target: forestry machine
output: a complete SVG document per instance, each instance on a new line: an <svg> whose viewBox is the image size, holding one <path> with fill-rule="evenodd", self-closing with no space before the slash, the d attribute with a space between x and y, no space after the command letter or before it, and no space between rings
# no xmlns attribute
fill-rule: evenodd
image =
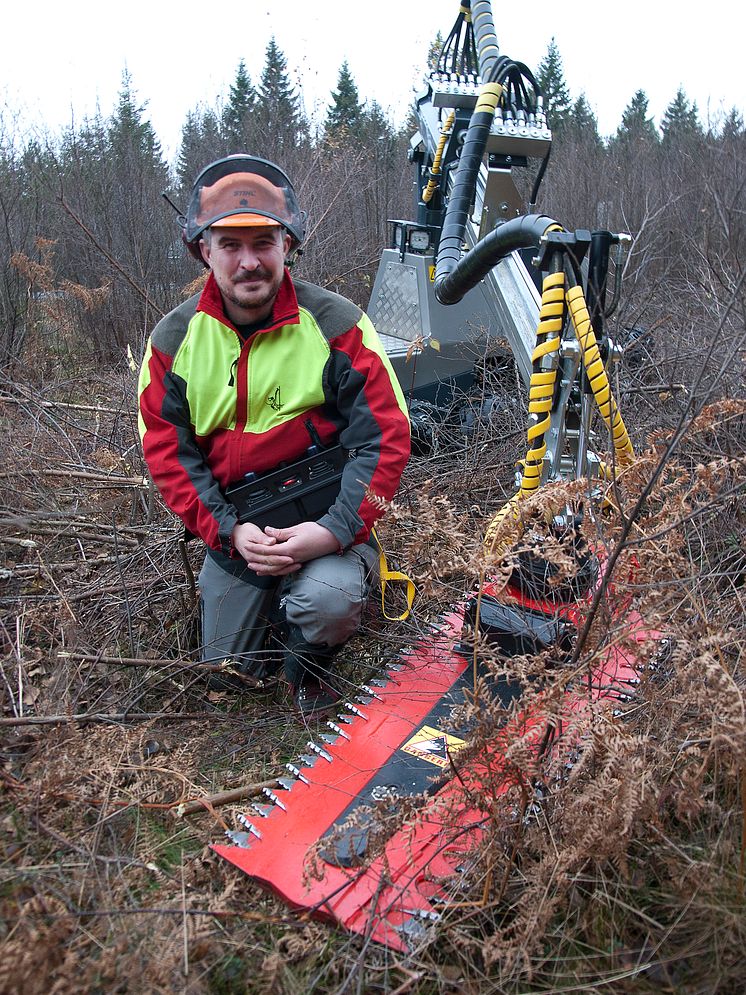
<svg viewBox="0 0 746 995"><path fill-rule="evenodd" d="M549 159L552 137L536 81L526 66L500 54L489 2L466 0L414 107L418 128L410 143L409 157L417 172L415 221L390 221L391 245L383 252L368 309L410 402L415 446L426 447L440 417L478 386L484 416L500 402L489 391L483 372L504 370L506 341L529 396L529 453L521 486L524 491L556 478L597 477L604 471L592 448L590 425L594 398L611 430L616 460L624 460L631 452L628 436L609 390L606 363L617 354L603 327L619 294L621 252L630 236L601 231L566 232L554 220L534 212L539 188ZM520 170L535 175L526 214L514 178ZM606 303L609 257L613 250L617 261L613 301Z"/></svg>
<svg viewBox="0 0 746 995"><path fill-rule="evenodd" d="M606 303L607 270L613 252L618 278L625 236L603 231L569 231L534 209L552 140L537 84L529 69L500 53L488 0L463 0L454 26L416 104L418 129L411 141L410 158L417 172L416 219L391 221L391 243L384 251L368 308L410 401L415 442L426 449L437 433L437 423L476 387L482 355L503 364L506 341L528 394L527 446L517 493L492 520L485 545L494 552L508 532L520 529L520 507L546 481L588 478L592 493L635 455L610 388L607 367L615 352L604 325L620 290L616 279L612 303ZM376 678L351 690L338 715L309 739L304 753L244 812L217 851L294 906L397 949L406 950L438 916L453 881L463 874L486 817L470 803L469 785L483 784L488 769L491 797L516 786L504 757L513 737L535 734L536 751L564 757L573 747L572 717L607 699L610 710L636 679L643 644L652 637L637 615L624 611L627 639L598 654L582 681L568 674L563 711L549 719L537 697L522 707L520 685L491 668L486 687L505 707L505 723L481 760L458 763L467 731L453 726L452 707L476 692L476 677L484 668L474 630L494 644L500 656L546 652L558 666L571 658L586 608L606 586L604 557L580 539L576 510L563 505L549 527L568 544L577 564L576 576L561 583L538 545L518 559L509 583L487 581L471 599L458 606ZM382 841L379 814L395 812L402 797L419 796L418 819L410 817ZM608 467L596 455L590 421L595 405L608 427L612 441ZM534 175L527 214L513 178L519 169Z"/></svg>

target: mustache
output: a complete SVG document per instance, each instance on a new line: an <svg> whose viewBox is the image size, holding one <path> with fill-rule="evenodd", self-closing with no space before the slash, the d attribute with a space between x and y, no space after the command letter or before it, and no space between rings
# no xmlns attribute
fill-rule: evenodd
<svg viewBox="0 0 746 995"><path fill-rule="evenodd" d="M249 283L262 279L268 279L272 275L268 272L263 270L257 270L246 276L242 277L238 277L234 279L234 284Z"/></svg>

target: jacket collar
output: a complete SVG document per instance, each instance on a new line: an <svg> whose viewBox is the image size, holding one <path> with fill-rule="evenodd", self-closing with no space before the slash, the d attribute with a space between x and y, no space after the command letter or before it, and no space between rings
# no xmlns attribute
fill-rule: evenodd
<svg viewBox="0 0 746 995"><path fill-rule="evenodd" d="M296 292L289 272L286 267L283 279L273 305L272 312L264 331L271 331L283 325L299 324L299 312ZM235 326L226 313L221 293L212 273L210 273L206 284L200 296L196 311L201 311L216 319L225 325L235 330Z"/></svg>

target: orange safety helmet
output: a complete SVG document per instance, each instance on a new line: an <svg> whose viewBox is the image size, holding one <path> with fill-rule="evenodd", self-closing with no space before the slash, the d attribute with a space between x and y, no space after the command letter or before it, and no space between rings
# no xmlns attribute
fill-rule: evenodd
<svg viewBox="0 0 746 995"><path fill-rule="evenodd" d="M240 227L279 225L286 229L292 240L292 248L297 248L305 237L306 214L299 210L294 190L288 177L278 166L266 160L243 154L236 154L216 161L204 168L195 181L187 210L184 240L189 250L199 261L203 261L198 243L204 231L213 225Z"/></svg>

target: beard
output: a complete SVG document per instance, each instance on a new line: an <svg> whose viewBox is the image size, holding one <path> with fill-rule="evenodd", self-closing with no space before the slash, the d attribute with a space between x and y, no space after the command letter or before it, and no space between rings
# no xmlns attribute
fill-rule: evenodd
<svg viewBox="0 0 746 995"><path fill-rule="evenodd" d="M239 280L232 280L228 286L219 286L224 298L235 306L243 310L255 311L271 307L282 283L284 272L275 275L268 271L259 271Z"/></svg>

